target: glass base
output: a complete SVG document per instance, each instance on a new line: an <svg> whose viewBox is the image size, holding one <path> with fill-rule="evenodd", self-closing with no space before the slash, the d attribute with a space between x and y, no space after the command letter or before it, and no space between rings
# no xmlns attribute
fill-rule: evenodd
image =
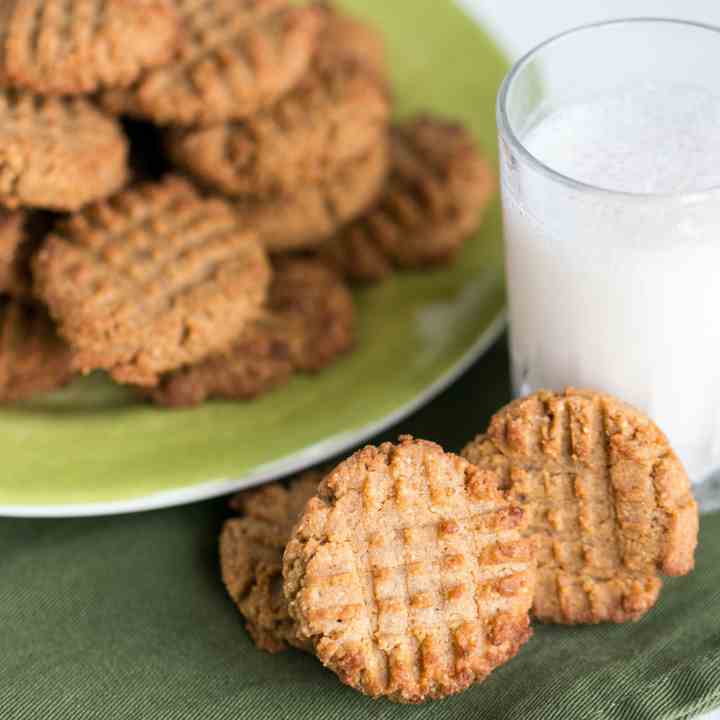
<svg viewBox="0 0 720 720"><path fill-rule="evenodd" d="M700 483L693 485L693 492L698 503L699 507L701 513L708 513L720 510L720 468L709 475Z"/></svg>

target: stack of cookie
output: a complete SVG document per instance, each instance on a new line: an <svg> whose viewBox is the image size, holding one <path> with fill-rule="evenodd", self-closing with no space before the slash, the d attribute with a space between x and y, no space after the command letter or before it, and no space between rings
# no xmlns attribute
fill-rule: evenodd
<svg viewBox="0 0 720 720"><path fill-rule="evenodd" d="M230 505L240 515L225 522L220 541L221 569L226 588L237 605L257 646L272 653L292 646L314 654L345 683L366 694L406 703L446 697L469 687L512 658L531 636L530 619L565 625L638 620L656 604L662 585L660 575L683 575L693 570L699 515L685 471L661 430L643 414L612 397L587 391L568 390L559 394L544 392L516 401L498 412L487 429L456 456L429 442L402 436L398 443L363 448L328 473L310 472L286 485L276 484L239 494Z"/></svg>
<svg viewBox="0 0 720 720"><path fill-rule="evenodd" d="M0 397L10 401L59 387L77 372L105 371L117 382L137 387L139 396L167 406L195 405L210 397L247 400L280 385L297 372L318 372L354 346L353 283L378 282L400 269L448 263L477 228L494 187L490 168L466 129L440 118L420 117L393 126L390 81L380 32L321 3L296 4L285 0L91 0L70 4L55 0L10 0L0 16L0 205L0 291L3 295Z"/></svg>

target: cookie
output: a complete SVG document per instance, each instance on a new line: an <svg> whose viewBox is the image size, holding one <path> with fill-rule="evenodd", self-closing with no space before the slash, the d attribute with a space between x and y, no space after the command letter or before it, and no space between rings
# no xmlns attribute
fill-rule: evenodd
<svg viewBox="0 0 720 720"><path fill-rule="evenodd" d="M270 274L268 261L254 234L243 229L228 206L222 200L201 198L187 181L170 176L163 181L131 188L68 218L49 237L33 261L36 294L47 302L61 332L74 348L74 366L84 373L102 367L120 382L151 386L157 382L159 374L225 349L257 314L265 297Z"/></svg>
<svg viewBox="0 0 720 720"><path fill-rule="evenodd" d="M0 300L0 402L12 402L28 399L35 395L52 391L65 385L72 377L70 349L57 335L53 324L44 308L36 303L24 302L5 297Z"/></svg>
<svg viewBox="0 0 720 720"><path fill-rule="evenodd" d="M355 310L351 292L335 272L317 260L287 257L276 259L275 274L270 300L270 306L275 318L284 324L287 338L288 354L296 370L304 372L317 372L336 360L339 355L349 350L353 346Z"/></svg>
<svg viewBox="0 0 720 720"><path fill-rule="evenodd" d="M479 151L468 131L458 125L435 118L422 117L393 128L390 141L390 173L386 184L377 202L365 215L339 232L323 249L323 255L348 277L360 281L378 281L390 274L394 268L412 268L445 263L452 259L466 239L476 230L494 189L493 176L488 162Z"/></svg>
<svg viewBox="0 0 720 720"><path fill-rule="evenodd" d="M5 86L20 88L40 94L76 94L93 92L102 86L125 86L133 82L143 70L163 64L170 59L177 46L179 22L170 0L77 0L73 3L62 0L5 0L0 11L0 78Z"/></svg>
<svg viewBox="0 0 720 720"><path fill-rule="evenodd" d="M225 522L219 542L221 572L226 589L245 619L247 628L257 647L275 654L292 646L310 650L308 643L297 636L294 623L289 615L282 589L282 559L284 548L293 526L307 502L315 493L322 476L321 472L309 471L290 481L288 488L278 482L241 493L234 498L231 505L240 515Z"/></svg>
<svg viewBox="0 0 720 720"><path fill-rule="evenodd" d="M444 451L434 443L402 437L397 445L367 446L326 475L293 531L284 553L284 592L299 635L312 641L317 657L345 683L373 697L384 696L398 702L419 702L454 694L485 678L493 669L510 659L531 635L528 616L534 585L534 564L530 542L520 537L524 511L506 501L496 484L463 459Z"/></svg>
<svg viewBox="0 0 720 720"><path fill-rule="evenodd" d="M156 387L141 390L141 396L148 398L158 405L177 408L197 406L208 399L250 400L265 394L287 382L294 373L293 363L288 355L286 339L281 330L270 319L266 321L256 320L234 343L228 351L214 355L194 365L187 366L163 375Z"/></svg>
<svg viewBox="0 0 720 720"><path fill-rule="evenodd" d="M639 411L609 396L598 393L570 389L561 394L542 391L510 404L493 418L486 435L480 436L463 450L463 456L477 465L483 475L505 488L511 502L521 505L530 518L527 532L538 545L538 580L533 612L540 620L564 624L636 621L655 604L662 584L658 574L683 575L692 569L698 529L698 513L684 469L660 429Z"/></svg>
<svg viewBox="0 0 720 720"><path fill-rule="evenodd" d="M36 211L16 210L12 211L0 209L0 293L10 295L16 298L30 298L32 294L32 280L30 266L31 258L50 229L53 221L50 214Z"/></svg>
<svg viewBox="0 0 720 720"><path fill-rule="evenodd" d="M338 57L351 57L365 64L367 68L375 74L376 78L388 85L388 71L385 42L384 38L377 28L337 9L329 3L320 4L325 13L325 26L319 42L318 53L330 62L336 61Z"/></svg>
<svg viewBox="0 0 720 720"><path fill-rule="evenodd" d="M261 198L248 198L235 200L234 206L243 224L256 230L263 245L272 253L316 248L329 238L342 226L363 212L376 198L386 177L387 167L387 144L382 140L366 155L347 163L328 181L297 188L291 193Z"/></svg>
<svg viewBox="0 0 720 720"><path fill-rule="evenodd" d="M106 197L122 187L127 175L127 141L118 122L104 115L85 98L48 98L10 90L0 90L0 204L12 208L22 205L59 210L75 210L90 202Z"/></svg>
<svg viewBox="0 0 720 720"><path fill-rule="evenodd" d="M150 391L150 397L159 404L178 407L199 404L208 398L249 399L265 393L287 381L294 372L316 372L330 364L341 354L350 350L354 340L354 307L351 294L340 278L333 271L317 261L308 259L286 259L276 264L265 315L250 326L228 352L216 355L196 365L181 369L164 377L158 387Z"/></svg>
<svg viewBox="0 0 720 720"><path fill-rule="evenodd" d="M100 100L111 112L145 117L160 125L182 125L209 124L248 117L271 105L294 86L308 69L322 25L322 13L313 6L292 7L284 0L175 0L181 23L183 38L178 56L169 65L145 72L130 88L107 91Z"/></svg>
<svg viewBox="0 0 720 720"><path fill-rule="evenodd" d="M210 187L231 196L285 194L310 184L328 182L348 163L365 156L385 137L389 111L387 96L374 76L362 63L351 59L344 59L332 64L318 62L295 89L270 108L245 120L204 127L170 130L166 144L170 157L177 165Z"/></svg>

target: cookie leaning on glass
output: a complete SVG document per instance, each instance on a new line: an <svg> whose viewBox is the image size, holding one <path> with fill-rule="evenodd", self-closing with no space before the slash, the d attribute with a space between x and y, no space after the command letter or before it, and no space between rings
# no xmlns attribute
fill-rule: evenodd
<svg viewBox="0 0 720 720"><path fill-rule="evenodd" d="M529 518L525 535L536 543L538 555L538 579L532 613L540 620L564 624L635 621L655 605L662 585L659 575L684 575L693 569L698 530L698 511L685 471L664 435L652 421L629 405L602 393L570 389L560 394L542 391L512 403L495 414L486 433L469 444L462 453L488 481L498 483L511 501L524 509Z"/></svg>

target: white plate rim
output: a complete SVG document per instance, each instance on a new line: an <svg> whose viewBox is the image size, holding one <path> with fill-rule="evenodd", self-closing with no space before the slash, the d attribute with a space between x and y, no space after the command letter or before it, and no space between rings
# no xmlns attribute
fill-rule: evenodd
<svg viewBox="0 0 720 720"><path fill-rule="evenodd" d="M257 467L240 477L206 481L182 488L157 492L127 500L92 503L46 505L0 505L0 516L19 518L61 518L103 516L150 511L202 501L252 487L302 470L318 464L359 444L405 418L432 400L469 369L472 364L488 351L503 332L507 324L507 310L503 308L473 344L450 368L419 394L396 410L359 428L334 435L281 458Z"/></svg>

